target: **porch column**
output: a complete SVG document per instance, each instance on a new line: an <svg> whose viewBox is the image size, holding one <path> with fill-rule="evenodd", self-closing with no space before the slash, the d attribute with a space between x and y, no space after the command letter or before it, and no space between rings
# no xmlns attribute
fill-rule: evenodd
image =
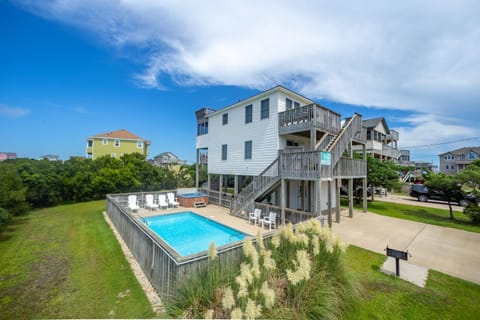
<svg viewBox="0 0 480 320"><path fill-rule="evenodd" d="M281 194L280 198L281 208L281 224L284 225L285 225L285 217L286 193L286 186L285 179L282 178L281 181Z"/></svg>
<svg viewBox="0 0 480 320"><path fill-rule="evenodd" d="M367 171L364 178L362 178L362 182L363 200L363 212L367 212L367 176L368 169ZM367 157L365 143L363 146L363 160L366 161Z"/></svg>
<svg viewBox="0 0 480 320"><path fill-rule="evenodd" d="M340 185L339 180L341 179L335 179L336 198L336 222L339 223L340 223Z"/></svg>
<svg viewBox="0 0 480 320"><path fill-rule="evenodd" d="M220 206L222 202L222 198L223 182L223 174L220 174L219 177L219 204Z"/></svg>
<svg viewBox="0 0 480 320"><path fill-rule="evenodd" d="M353 216L353 180L354 179L350 178L348 180L348 186L349 210L349 217L352 218Z"/></svg>
<svg viewBox="0 0 480 320"><path fill-rule="evenodd" d="M316 143L316 129L311 129L310 132L310 151L314 151Z"/></svg>
<svg viewBox="0 0 480 320"><path fill-rule="evenodd" d="M211 189L211 174L207 174L207 188L209 192Z"/></svg>
<svg viewBox="0 0 480 320"><path fill-rule="evenodd" d="M199 185L199 158L200 150L198 149L196 149L196 174L195 185L198 191Z"/></svg>
<svg viewBox="0 0 480 320"><path fill-rule="evenodd" d="M332 194L331 189L332 185L331 180L328 180L327 186L328 190L327 189L328 195L328 222L329 228L332 228L332 206L331 202Z"/></svg>
<svg viewBox="0 0 480 320"><path fill-rule="evenodd" d="M234 195L236 196L238 193L238 185L239 179L238 175L234 175Z"/></svg>
<svg viewBox="0 0 480 320"><path fill-rule="evenodd" d="M353 178L349 178L351 179L348 179L348 184L349 202L349 217L352 218L353 216ZM349 158L353 159L353 151L352 142L350 141L348 148Z"/></svg>

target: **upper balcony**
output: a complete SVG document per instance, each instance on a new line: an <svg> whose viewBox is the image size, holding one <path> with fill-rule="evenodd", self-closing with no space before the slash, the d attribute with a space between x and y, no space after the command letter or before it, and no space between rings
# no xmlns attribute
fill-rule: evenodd
<svg viewBox="0 0 480 320"><path fill-rule="evenodd" d="M399 139L399 134L398 132L394 130L390 130L390 132L386 137L387 144L388 143L392 141L398 141Z"/></svg>
<svg viewBox="0 0 480 320"><path fill-rule="evenodd" d="M341 115L331 110L316 104L312 104L300 107L299 107L278 113L279 121L279 134L287 134L315 129L337 135L341 128Z"/></svg>
<svg viewBox="0 0 480 320"><path fill-rule="evenodd" d="M389 157L393 159L398 159L400 156L400 152L398 149L388 145L382 145L382 155L385 156Z"/></svg>

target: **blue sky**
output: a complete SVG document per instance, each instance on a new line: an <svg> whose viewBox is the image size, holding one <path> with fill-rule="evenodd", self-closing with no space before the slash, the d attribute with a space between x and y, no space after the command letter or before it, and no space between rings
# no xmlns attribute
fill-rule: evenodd
<svg viewBox="0 0 480 320"><path fill-rule="evenodd" d="M480 89L480 24L477 16L480 6L477 1L434 2L430 1L408 1L397 4L308 1L213 1L98 1L84 0L0 1L0 151L16 152L18 156L36 158L45 154L58 154L62 159L85 154L85 139L91 135L123 128L152 141L150 157L168 150L193 163L195 157L195 110L205 105L217 109L279 84L283 85L337 111L346 117L357 111L366 118L385 116L390 127L400 132L400 147L427 146L411 149L413 159L438 162L438 153L465 146L480 145Z"/></svg>

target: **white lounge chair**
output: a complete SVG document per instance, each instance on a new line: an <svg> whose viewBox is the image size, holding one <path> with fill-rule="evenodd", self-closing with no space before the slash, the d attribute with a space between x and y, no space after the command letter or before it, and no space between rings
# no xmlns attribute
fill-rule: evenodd
<svg viewBox="0 0 480 320"><path fill-rule="evenodd" d="M274 228L276 228L276 217L277 213L275 212L270 212L268 218L263 219L259 220L262 222L262 229L264 226L264 224L268 224L269 226L269 230L271 230L273 225Z"/></svg>
<svg viewBox="0 0 480 320"><path fill-rule="evenodd" d="M174 207L178 207L179 203L176 199L174 193L167 193L168 203L170 206Z"/></svg>
<svg viewBox="0 0 480 320"><path fill-rule="evenodd" d="M128 198L128 207L131 212L135 211L136 210L140 209L140 208L137 203L137 199L136 195L129 195Z"/></svg>
<svg viewBox="0 0 480 320"><path fill-rule="evenodd" d="M152 194L147 194L145 198L146 200L145 208L147 209L151 209L152 211L160 207L159 206L159 205L154 202L154 199Z"/></svg>
<svg viewBox="0 0 480 320"><path fill-rule="evenodd" d="M257 222L260 222L261 216L261 209L255 207L254 212L249 213L249 224L251 220L252 222L253 220L254 224L255 226Z"/></svg>
<svg viewBox="0 0 480 320"><path fill-rule="evenodd" d="M159 202L158 204L160 208L168 209L166 208L168 208L168 203L167 203L165 194L161 194L157 197L159 197Z"/></svg>

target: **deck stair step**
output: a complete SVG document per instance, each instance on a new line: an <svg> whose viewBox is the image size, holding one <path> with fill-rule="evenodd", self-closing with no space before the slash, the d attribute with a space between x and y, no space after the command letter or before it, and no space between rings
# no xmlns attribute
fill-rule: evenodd
<svg viewBox="0 0 480 320"><path fill-rule="evenodd" d="M197 201L199 202L194 202L193 204L195 209L196 208L206 207L206 203L203 201Z"/></svg>

